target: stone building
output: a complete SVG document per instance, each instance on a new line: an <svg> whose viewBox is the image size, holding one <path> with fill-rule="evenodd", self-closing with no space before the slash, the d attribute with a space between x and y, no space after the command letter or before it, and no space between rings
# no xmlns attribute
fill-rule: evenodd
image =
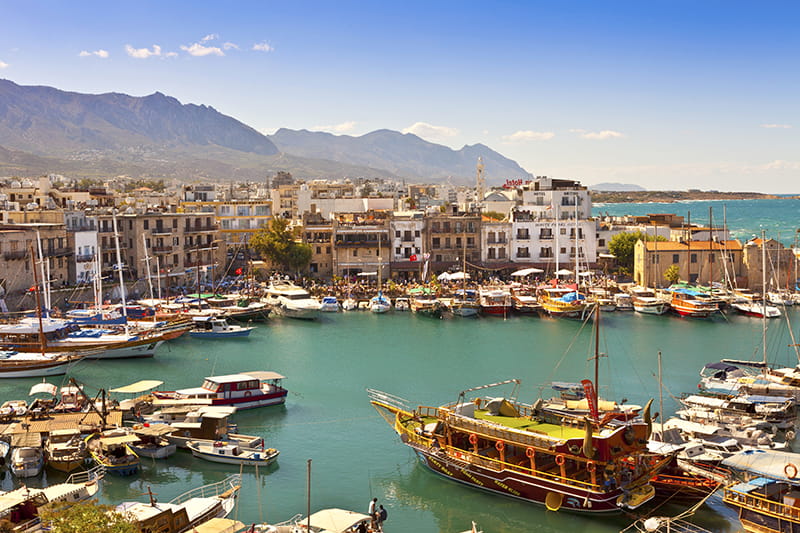
<svg viewBox="0 0 800 533"><path fill-rule="evenodd" d="M736 286L746 286L748 276L743 259L743 248L740 242L735 240L717 242L701 241L680 242L672 241L638 241L634 247L634 282L645 287L663 287L669 284L664 277L666 270L673 265L678 265L681 280L707 285L713 282L723 282L728 280Z"/></svg>

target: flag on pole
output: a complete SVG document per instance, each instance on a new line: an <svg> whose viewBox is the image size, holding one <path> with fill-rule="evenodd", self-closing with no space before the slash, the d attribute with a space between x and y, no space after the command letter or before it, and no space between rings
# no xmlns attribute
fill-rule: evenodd
<svg viewBox="0 0 800 533"><path fill-rule="evenodd" d="M416 254L412 254L409 258L410 261L417 261L418 259L417 255Z"/></svg>
<svg viewBox="0 0 800 533"><path fill-rule="evenodd" d="M242 273L243 272L241 267L235 270L235 274L237 275L241 275Z"/></svg>

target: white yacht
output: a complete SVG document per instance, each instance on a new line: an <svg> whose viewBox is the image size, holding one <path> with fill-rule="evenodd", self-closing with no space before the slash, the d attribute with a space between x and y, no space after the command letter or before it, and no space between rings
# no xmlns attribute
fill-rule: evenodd
<svg viewBox="0 0 800 533"><path fill-rule="evenodd" d="M301 319L317 319L320 315L321 304L315 299L304 289L295 285L289 281L271 282L266 295L264 301L270 305L273 313L278 316Z"/></svg>

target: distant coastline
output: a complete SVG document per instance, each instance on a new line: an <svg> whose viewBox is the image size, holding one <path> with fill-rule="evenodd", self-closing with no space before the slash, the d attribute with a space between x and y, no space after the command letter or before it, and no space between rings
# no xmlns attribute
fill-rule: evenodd
<svg viewBox="0 0 800 533"><path fill-rule="evenodd" d="M688 191L591 191L592 203L668 203L694 200L698 201L711 200L739 200L800 198L800 196L792 196L767 194L752 192L731 192L709 191L692 190Z"/></svg>

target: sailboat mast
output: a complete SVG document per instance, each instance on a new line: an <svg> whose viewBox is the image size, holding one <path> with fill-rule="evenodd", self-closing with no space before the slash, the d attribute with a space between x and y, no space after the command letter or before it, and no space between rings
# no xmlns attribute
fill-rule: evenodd
<svg viewBox="0 0 800 533"><path fill-rule="evenodd" d="M762 297L761 301L762 309L762 360L764 364L762 371L766 374L767 354L767 343L766 334L767 330L766 317L766 255L766 251L765 230L762 229L761 236L762 258Z"/></svg>
<svg viewBox="0 0 800 533"><path fill-rule="evenodd" d="M120 249L119 236L117 224L116 213L112 213L112 218L115 242L116 250L116 256L122 304L122 313L126 320L126 329L127 327L127 306L123 274L123 266Z"/></svg>
<svg viewBox="0 0 800 533"><path fill-rule="evenodd" d="M598 400L599 398L599 360L600 356L599 349L599 338L600 316L600 304L596 302L595 331L595 338L594 369L594 405L599 406Z"/></svg>
<svg viewBox="0 0 800 533"><path fill-rule="evenodd" d="M713 256L713 207L709 205L709 265L710 269L709 274L709 287L713 292L713 283L714 279L713 274L713 266L714 268Z"/></svg>
<svg viewBox="0 0 800 533"><path fill-rule="evenodd" d="M560 269L560 259L559 236L559 212L558 205L555 201L555 197L551 197L553 202L555 204L555 272L558 272ZM556 279L558 279L558 274L556 274Z"/></svg>
<svg viewBox="0 0 800 533"><path fill-rule="evenodd" d="M142 233L142 238L145 255L144 259L146 264L147 275L147 279L149 288L150 298L152 299L154 298L153 291L153 286L151 276L150 257L148 252L146 235Z"/></svg>
<svg viewBox="0 0 800 533"><path fill-rule="evenodd" d="M574 225L575 237L575 273L576 293L579 286L579 242L578 238L579 234L578 219L578 196L576 192L574 199L575 205L574 215L575 217Z"/></svg>
<svg viewBox="0 0 800 533"><path fill-rule="evenodd" d="M38 252L40 260L40 265L42 278L43 288L45 291L45 314L49 319L49 308L50 310L49 300L48 296L49 292L46 287L48 277L46 273L45 266L45 259L43 253L40 231L38 230L36 231L37 237L37 242Z"/></svg>
<svg viewBox="0 0 800 533"><path fill-rule="evenodd" d="M36 310L39 327L39 334L40 348L43 357L45 354L46 338L43 331L43 327L40 296L38 274L37 276L34 251L32 245L30 245L31 260L33 264L33 272L35 283Z"/></svg>
<svg viewBox="0 0 800 533"><path fill-rule="evenodd" d="M660 413L659 417L661 429L660 433L661 433L663 439L664 414L663 395L662 366L662 352L658 350L658 368L659 390L659 405Z"/></svg>

